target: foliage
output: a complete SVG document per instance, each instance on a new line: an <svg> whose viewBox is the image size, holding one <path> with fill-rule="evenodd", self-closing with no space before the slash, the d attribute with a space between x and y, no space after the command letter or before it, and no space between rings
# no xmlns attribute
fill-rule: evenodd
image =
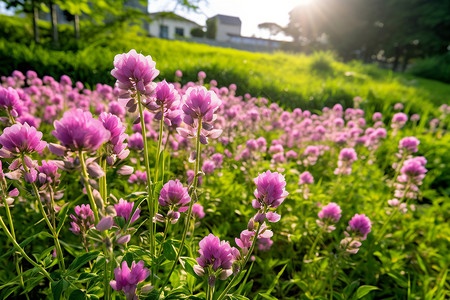
<svg viewBox="0 0 450 300"><path fill-rule="evenodd" d="M358 95L371 102L380 110L385 106L400 101L411 105L411 112L421 112L425 106L430 110L434 106L449 102L450 86L443 84L410 76L406 76L380 69L373 65L365 65L356 61L345 64L335 60L330 54L320 54L315 56L332 63L333 72L310 73L310 66L313 58L300 54L277 53L273 54L250 53L236 50L219 48L193 43L148 38L127 32L130 28L117 26L107 32L94 34L87 32L80 34L88 40L77 45L78 50L62 51L52 50L36 45L23 46L20 41L31 40L31 27L19 27L16 37L14 30L21 23L19 18L3 18L0 22L6 26L0 26L0 36L9 36L8 41L0 40L0 73L8 74L17 69L23 71L34 68L40 76L47 74L58 77L68 73L75 80L81 81L92 86L100 82L113 84L109 71L116 53L135 48L138 52L149 53L158 61L158 67L161 71L161 77L174 81L174 74L177 69L184 71L183 82L195 80L198 72L204 70L209 78L215 78L226 85L238 82L238 92L264 97L291 108L299 106L311 109L318 109L325 105L340 103L347 107L351 104L354 95ZM117 35L122 39L112 38ZM62 42L65 35L61 34ZM68 32L72 29L66 26Z"/></svg>
<svg viewBox="0 0 450 300"><path fill-rule="evenodd" d="M145 54L151 54L163 72L159 79L169 76L177 69L183 70L184 85L174 82L185 106L188 102L188 88L203 86L202 77L187 81L196 76L200 64L211 79L218 79L218 87L205 83L209 90L218 94L223 104L210 118L223 132L219 139L210 139L208 146L203 146L176 133L149 111L144 119L140 99L126 99L129 109L138 101L140 115L116 107L118 96L124 97L120 90L98 85L89 90L77 82L74 86L68 77L40 80L31 72L22 78L17 72L10 78L3 71L2 85L16 88L27 107L21 113L32 114L44 141L57 143L54 125L66 110L81 107L97 115L102 111L114 111L125 126L126 133L143 132L142 149L132 147L128 137L130 154L122 160L110 157L111 145L106 144L96 151L67 150L64 157L53 154L47 148L41 153L32 153L28 162L21 154L23 169L11 157L2 157L0 221L13 219L16 237L12 239L6 233L11 224L0 231L0 298L21 297L91 299L123 297L123 292L110 289L110 280L119 280L112 269L140 261L153 272L134 287L142 299L210 299L210 279L198 273L199 242L210 233L233 244L243 229L253 230L249 221L257 212L251 200L269 197L279 190L274 186L266 187L269 192L255 191L255 179L266 169L283 173L289 195L277 209L282 219L271 224L273 246L259 245L247 255L248 265L233 270L236 275L227 281L215 278L215 299L402 299L406 298L445 299L449 297L448 266L450 193L449 112L445 105L438 110L439 97L426 104L416 88L406 87L405 77L396 78L392 73L355 62L345 65L332 59L332 54L318 54L313 58L278 53L273 56L212 48L187 43L152 40L154 52L146 52L142 43L149 40L130 35L128 40L111 47L126 47L133 42ZM3 42L0 46L7 60L12 54L39 67L40 75L67 72L98 82L111 76L113 54L110 49L99 47L102 43L68 54L35 46L12 48L20 44ZM347 110L323 101L315 104L330 106L308 111L304 106L293 111L261 98L242 95L277 80L280 87L294 76L304 95L314 95L316 87L344 86L348 89ZM426 157L428 170L416 197L406 201L406 211L387 205L393 194L399 160L399 140L411 136L418 137L418 152L409 155ZM162 195L163 183L177 179L186 187L188 180L187 171L199 167L188 194L205 208L205 217L191 220L188 213L182 212L179 220L173 224L167 220L169 207L160 207L155 217L150 211L150 198ZM105 219L114 215L114 230L102 230L98 223L84 236L73 234L69 229L76 220L75 206L88 203L99 209ZM348 223L355 213L368 215L372 223L370 235L360 241L359 251L350 255L341 242L349 234ZM39 170L39 190L21 176L28 166L41 166L44 159L58 162L60 179L41 185L47 177ZM318 219L320 208L331 202L339 203L342 215L332 231L325 231ZM343 147L354 148L358 156L351 166L351 174L335 174ZM135 182L118 170L126 165L148 173L153 180L144 183ZM420 121L409 121L400 129L392 116L401 110L411 118L420 104ZM3 135L14 120L9 107L2 102L1 110ZM130 217L140 208L136 222L122 216L114 206L122 203L133 206L127 212ZM374 127L385 128L387 136L374 143L367 142ZM210 172L204 167L214 154L223 154L223 162ZM299 175L307 170L314 176L314 183L299 186ZM378 84L377 96L369 89L366 99L354 98L370 84ZM312 164L304 153L308 146L318 147L316 161ZM231 67L236 72L255 70L255 78L232 77ZM64 259L53 253L55 242L63 246ZM11 240L16 240L30 260L14 250ZM271 73L260 86L248 84L264 76L264 70ZM238 90L221 83L222 79L237 80ZM77 136L88 139L98 128L90 128ZM50 232L44 218L52 217L56 232ZM88 155L92 173L86 173L84 155ZM437 89L443 85L435 82L419 81ZM255 145L257 138L262 138L268 143L265 147ZM403 105L391 105L402 92ZM381 112L381 124L373 120L374 112ZM156 254L150 250L152 235L156 241ZM131 238L124 244L118 241L127 232ZM17 196L9 194L15 187L21 193ZM279 101L297 107L300 102ZM194 62L182 59L189 52ZM196 138L203 134L199 122ZM216 66L207 69L207 59ZM197 185L197 176L202 176L202 185ZM44 204L49 213L37 208ZM345 70L352 70L351 74L340 74ZM5 156L6 142L0 154ZM58 213L49 203L58 205ZM439 115L438 125L432 118ZM98 190L94 199L91 189ZM106 156L114 160L110 165ZM208 122L205 132L211 129Z"/></svg>
<svg viewBox="0 0 450 300"><path fill-rule="evenodd" d="M410 69L408 69L408 73L413 75L440 81L450 83L450 53L449 53L438 56L434 56L428 57L415 61Z"/></svg>

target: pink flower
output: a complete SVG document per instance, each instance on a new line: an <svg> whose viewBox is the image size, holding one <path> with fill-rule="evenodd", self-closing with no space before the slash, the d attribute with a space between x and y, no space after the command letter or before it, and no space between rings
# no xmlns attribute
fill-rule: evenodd
<svg viewBox="0 0 450 300"><path fill-rule="evenodd" d="M161 190L159 200L159 204L164 207L171 206L177 206L181 207L185 206L190 203L191 199L189 195L187 187L184 187L181 182L177 179L178 180L171 180L165 184Z"/></svg>
<svg viewBox="0 0 450 300"><path fill-rule="evenodd" d="M349 221L349 225L346 229L351 232L355 232L357 236L358 236L362 239L360 240L365 240L367 236L371 231L371 222L369 218L363 214L362 215L356 214L355 214L353 218Z"/></svg>
<svg viewBox="0 0 450 300"><path fill-rule="evenodd" d="M152 60L151 56L145 56L136 52L137 51L133 49L126 53L115 55L114 62L114 68L111 72L111 75L117 79L118 87L122 90L126 91L131 90L135 90L139 92L143 95L150 95L154 89L152 82L159 74L159 70L155 68L156 63Z"/></svg>
<svg viewBox="0 0 450 300"><path fill-rule="evenodd" d="M76 215L71 214L70 217L73 221L69 224L71 224L71 228L68 230L71 230L74 234L78 235L81 233L86 233L89 229L93 227L95 222L94 218L94 214L89 204L86 205L82 204L81 206L77 205L74 210Z"/></svg>
<svg viewBox="0 0 450 300"><path fill-rule="evenodd" d="M55 129L52 133L61 143L65 147L73 151L96 151L104 142L108 141L112 134L103 126L102 122L93 118L91 113L87 111L83 112L80 108L76 110L66 111L64 114L62 119L54 122Z"/></svg>
<svg viewBox="0 0 450 300"><path fill-rule="evenodd" d="M30 126L26 123L23 125L18 123L4 129L2 134L0 137L0 143L2 147L0 151L0 157L11 157L14 153L14 155L23 154L29 154L35 152L35 151L40 152L44 149L47 143L45 141L41 141L43 135L42 132L37 131L36 128Z"/></svg>
<svg viewBox="0 0 450 300"><path fill-rule="evenodd" d="M298 184L300 185L307 184L312 184L314 181L314 179L310 172L306 171L301 174L300 175L300 179Z"/></svg>
<svg viewBox="0 0 450 300"><path fill-rule="evenodd" d="M123 217L126 221L127 223L130 218L134 206L134 202L128 202L123 199L120 199L118 204L113 205L115 209L117 217ZM129 224L131 224L137 220L140 216L140 210L141 209L137 208L132 216Z"/></svg>
<svg viewBox="0 0 450 300"><path fill-rule="evenodd" d="M122 290L125 294L127 300L137 300L138 298L136 294L136 291L138 283L143 281L150 275L150 271L144 267L144 262L140 260L137 264L133 261L130 269L128 266L126 261L122 261L122 266L114 269L115 280L111 280L110 284L113 289L117 291L121 291Z"/></svg>
<svg viewBox="0 0 450 300"><path fill-rule="evenodd" d="M323 219L327 220L327 219L334 223L337 223L341 217L341 213L342 211L340 208L340 206L333 202L332 202L327 205L323 207L321 211L319 212L318 217L323 220Z"/></svg>
<svg viewBox="0 0 450 300"><path fill-rule="evenodd" d="M253 200L252 204L254 208L260 209L264 206L273 208L277 208L284 200L289 194L285 189L286 183L284 176L278 172L274 172L266 171L253 180L257 187L255 190L254 194L257 199Z"/></svg>

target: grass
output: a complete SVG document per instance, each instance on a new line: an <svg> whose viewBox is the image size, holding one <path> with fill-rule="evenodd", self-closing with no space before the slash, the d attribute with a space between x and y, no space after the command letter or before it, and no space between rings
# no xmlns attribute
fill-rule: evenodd
<svg viewBox="0 0 450 300"><path fill-rule="evenodd" d="M326 105L340 103L347 107L351 105L353 97L360 96L375 105L375 109L380 110L393 103L400 102L404 103L410 112L421 113L425 110L432 111L441 104L450 102L450 85L377 68L375 65L366 65L356 61L342 63L330 53L321 53L310 56L278 52L273 54L252 53L238 50L221 48L181 41L170 41L145 37L130 32L126 33L119 30L113 35L100 34L89 38L79 43L77 50L51 50L35 44L26 45L0 39L0 75L9 75L15 68L24 71L34 68L40 76L51 75L57 77L66 74L77 80L87 83L91 86L99 82L113 84L115 79L108 73L113 67L112 62L116 54L128 51L133 48L146 55L150 55L157 63L157 67L161 72L160 79L173 80L175 71L180 68L184 74L184 81L195 81L198 72L202 70L206 72L208 80L215 79L223 85L237 83L239 95L247 92L254 96L265 97L289 108L299 107L307 109L318 109ZM29 29L20 31L21 38L31 33ZM13 26L17 26L17 19L13 18L15 22ZM64 27L64 31L67 35L69 30Z"/></svg>

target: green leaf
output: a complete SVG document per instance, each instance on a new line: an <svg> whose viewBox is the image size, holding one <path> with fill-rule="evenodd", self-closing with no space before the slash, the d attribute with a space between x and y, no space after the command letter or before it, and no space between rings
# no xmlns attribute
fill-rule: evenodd
<svg viewBox="0 0 450 300"><path fill-rule="evenodd" d="M134 261L134 257L133 254L128 252L127 254L123 256L122 261L123 264L123 261L126 261L127 265L130 266L131 266L132 262Z"/></svg>
<svg viewBox="0 0 450 300"><path fill-rule="evenodd" d="M163 245L163 253L164 257L168 260L173 261L176 259L177 253L175 248L172 243L172 241L168 240L170 241L166 241Z"/></svg>
<svg viewBox="0 0 450 300"><path fill-rule="evenodd" d="M185 257L184 257L180 259L184 262L183 266L186 272L196 278L200 278L195 272L193 268L193 266L197 264L196 260L191 258Z"/></svg>
<svg viewBox="0 0 450 300"><path fill-rule="evenodd" d="M257 294L265 299L272 300L276 300L278 299L268 294L261 293Z"/></svg>
<svg viewBox="0 0 450 300"><path fill-rule="evenodd" d="M365 285L358 287L356 294L357 295L357 299L361 299L362 298L370 292L374 290L378 290L379 288L375 286Z"/></svg>
<svg viewBox="0 0 450 300"><path fill-rule="evenodd" d="M68 268L67 272L69 273L67 274L75 273L78 269L91 260L95 258L99 255L99 251L93 251L95 252L90 252L86 253L81 256L76 258L71 264Z"/></svg>
<svg viewBox="0 0 450 300"><path fill-rule="evenodd" d="M126 222L125 218L116 216L115 218L114 216L114 220L117 225L121 228L124 228L126 223ZM129 218L130 220L132 219L130 218Z"/></svg>
<svg viewBox="0 0 450 300"><path fill-rule="evenodd" d="M52 282L51 285L52 292L54 300L59 300L62 294L62 292L68 288L69 284L65 279L63 279L61 280L56 282Z"/></svg>
<svg viewBox="0 0 450 300"><path fill-rule="evenodd" d="M70 300L83 300L87 298L84 292L80 290L75 290L70 294L69 299Z"/></svg>

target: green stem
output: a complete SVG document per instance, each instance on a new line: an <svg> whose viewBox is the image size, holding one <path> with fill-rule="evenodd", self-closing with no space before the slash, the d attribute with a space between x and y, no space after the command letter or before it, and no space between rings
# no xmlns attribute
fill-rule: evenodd
<svg viewBox="0 0 450 300"><path fill-rule="evenodd" d="M5 207L6 212L9 225L11 232L13 238L16 239L16 237L13 222L9 206L6 199L6 192L4 192L3 195L3 200ZM23 277L21 274L20 262L18 260L16 255L14 255L14 258L17 275L21 276L20 277L20 282L23 289L24 289L25 286L24 285ZM3 193L3 189L2 187L2 191ZM27 297L28 299L28 294Z"/></svg>
<svg viewBox="0 0 450 300"><path fill-rule="evenodd" d="M59 242L58 235L56 232L56 228L54 228L50 222L42 204L42 202L40 198L39 191L35 183L33 181L31 184L37 201L39 210L41 213L43 217L53 236L54 241L57 253L59 267L64 273L65 269L65 265L63 256L62 249ZM30 173L30 172L25 162L24 156L22 153L21 158L22 164L24 169L26 173Z"/></svg>
<svg viewBox="0 0 450 300"><path fill-rule="evenodd" d="M144 152L144 161L146 170L147 180L147 201L149 209L150 236L150 251L152 256L156 255L155 254L155 238L154 229L156 226L153 221L155 214L155 208L153 200L152 189L152 185L151 176L148 157L149 155L147 142L146 131L143 112L143 106L141 102L141 96L139 92L137 94L137 99L139 111L141 127L142 134L143 138Z"/></svg>
<svg viewBox="0 0 450 300"><path fill-rule="evenodd" d="M316 247L320 237L321 237L322 233L322 231L320 231L317 235L313 243L311 248L310 249L308 256L308 260L309 258L313 259L314 252L315 248Z"/></svg>
<svg viewBox="0 0 450 300"><path fill-rule="evenodd" d="M164 115L163 108L161 108L161 112L162 114L160 122L159 133L158 146L156 156L155 178L155 182L158 182L159 168L160 168L159 164L162 146L163 133L164 125Z"/></svg>
<svg viewBox="0 0 450 300"><path fill-rule="evenodd" d="M196 191L198 183L198 176L200 161L200 149L201 151L200 137L202 124L202 120L200 118L198 122L196 145L196 151L197 151L196 155L195 170L194 168L195 175L193 181L193 186L190 192L191 199L187 216L186 217L183 231L182 238L178 251L176 259L173 263L171 269L162 286L161 291L165 288L170 278L171 274L172 274L181 255L182 250L184 246L185 241L188 228L189 227L191 218L193 205L194 203L194 199L192 199L192 195L196 195Z"/></svg>
<svg viewBox="0 0 450 300"><path fill-rule="evenodd" d="M254 236L251 247L243 262L239 271L233 278L221 294L217 300L222 300L226 296L228 292L234 284L234 283L237 279L242 271L244 270L245 266L246 265L254 250L256 243L262 224L262 222L261 221L258 225L255 236Z"/></svg>
<svg viewBox="0 0 450 300"><path fill-rule="evenodd" d="M85 161L84 156L82 151L80 149L79 154L79 156L81 165L82 173L84 180L86 190L89 200L92 211L93 209L94 214L95 224L98 224L99 220L99 217L97 205L95 203L94 197L89 183L89 179L88 175Z"/></svg>
<svg viewBox="0 0 450 300"><path fill-rule="evenodd" d="M394 211L393 211L380 230L376 240L374 244L377 245L383 237L389 223L390 225L391 223L391 222L394 217L397 213L399 209L398 205ZM407 187L402 198L399 203L399 205L403 202L406 197L407 192L408 194L409 188L410 187Z"/></svg>
<svg viewBox="0 0 450 300"><path fill-rule="evenodd" d="M43 275L51 282L53 282L53 281L49 274L45 269L30 258L20 246L17 242L13 237L7 228L1 216L0 217L0 225L5 232L5 233L10 240L13 244L14 246L29 263L40 270Z"/></svg>
<svg viewBox="0 0 450 300"><path fill-rule="evenodd" d="M108 196L107 189L107 182L106 178L107 166L107 162L105 158L101 157L100 160L100 165L105 173L105 175L99 179L99 183L100 193L101 197L104 202L104 203L106 207L107 199L107 194Z"/></svg>

